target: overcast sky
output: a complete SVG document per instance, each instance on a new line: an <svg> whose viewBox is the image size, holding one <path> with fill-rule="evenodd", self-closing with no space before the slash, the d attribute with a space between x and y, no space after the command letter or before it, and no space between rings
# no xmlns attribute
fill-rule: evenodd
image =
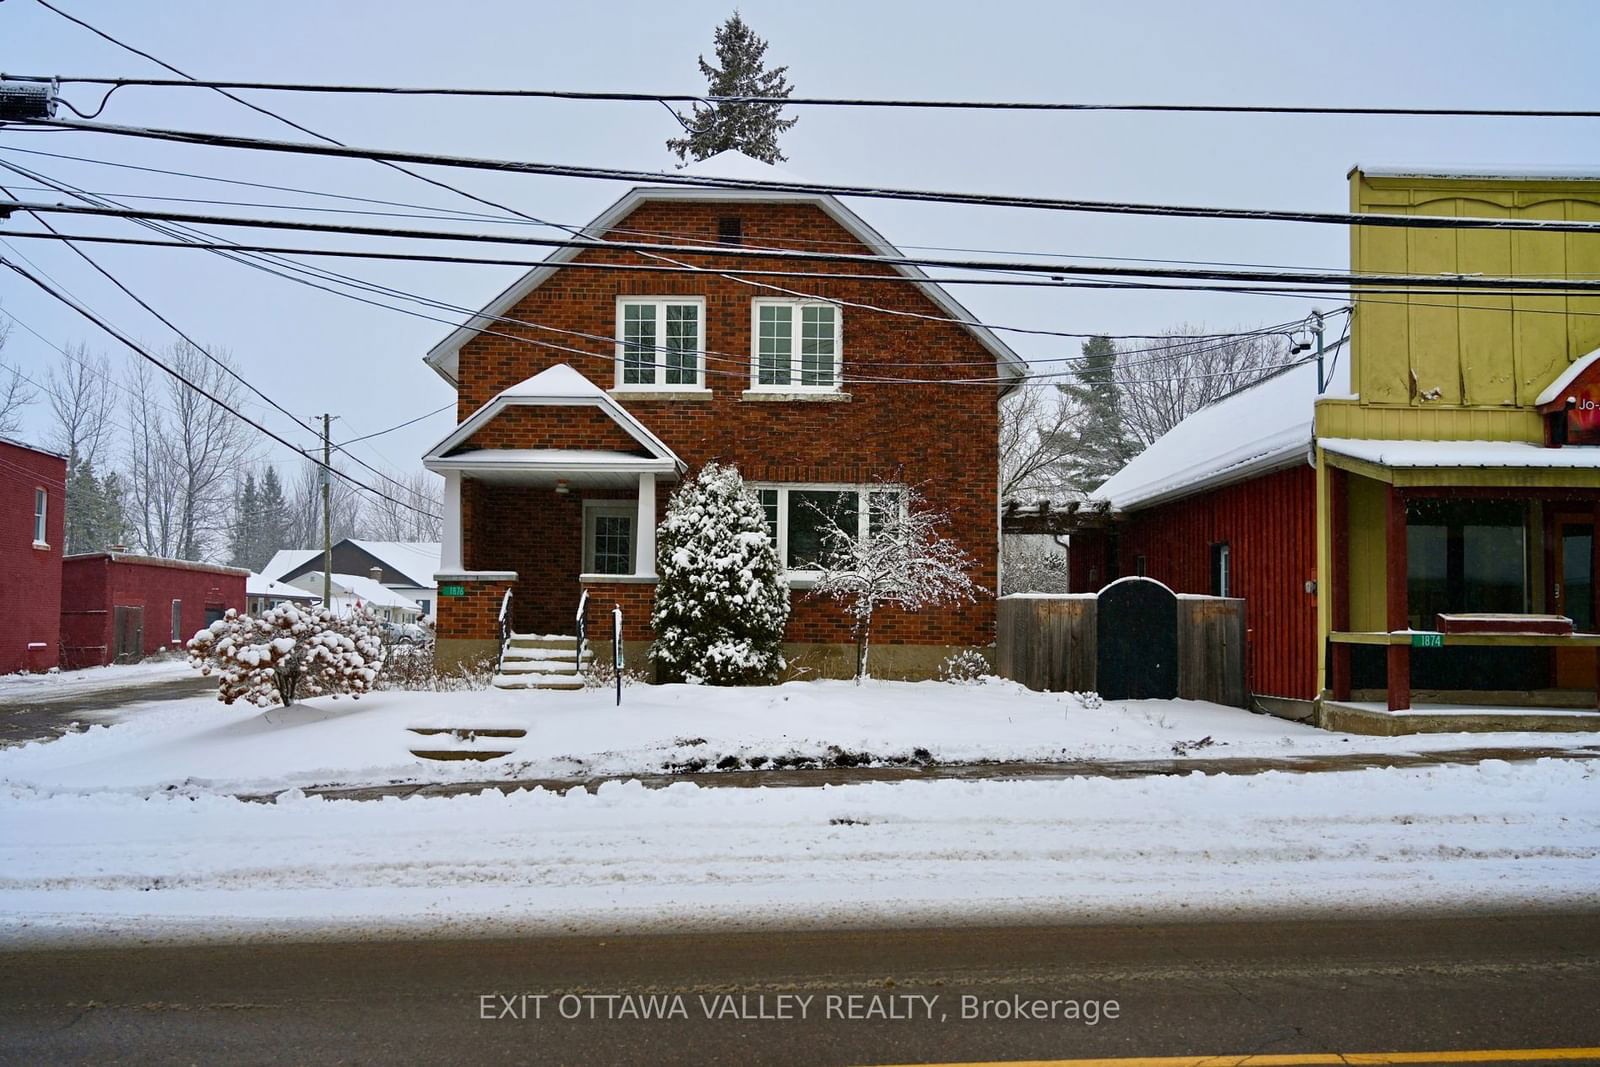
<svg viewBox="0 0 1600 1067"><path fill-rule="evenodd" d="M1003 3L753 3L740 8L801 95L1088 101L1592 109L1600 99L1599 24L1594 3ZM1347 170L1356 163L1468 164L1501 167L1599 164L1600 120L1017 114L796 109L802 121L783 140L788 170L803 178L959 190L1233 206L1347 210ZM731 6L716 2L539 4L518 0L163 0L158 4L59 0L59 6L201 78L703 92L695 60ZM451 391L420 359L449 327L312 290L197 252L104 247L91 253L192 336L233 354L244 374L297 414L338 413L346 436L371 432L450 402ZM678 127L659 104L313 97L263 93L257 100L351 145L661 170L673 162L662 144ZM1114 217L870 201L852 205L897 245L1002 249L1019 253L1210 260L1346 268L1347 232L1331 226ZM375 164L179 146L99 135L0 129L0 156L93 191L306 205L315 199L21 153L25 149L452 208L471 203ZM1266 297L960 288L956 295L985 322L1083 332L1150 333L1187 322L1225 329L1283 321L1304 313L1312 301ZM0 1L0 69L31 74L166 75L28 0ZM113 98L102 120L302 140L282 125L203 90L127 88ZM449 171L439 177L545 219L581 225L623 191L617 183ZM61 245L12 239L10 245L115 324L156 347L174 337ZM508 267L324 263L337 269L455 304L480 307L519 273ZM0 306L62 347L84 341L124 367L128 352L8 272L0 281ZM360 448L369 461L408 470L451 423L444 414ZM62 357L16 326L0 359L39 379ZM1077 342L1006 335L1030 359L1073 355ZM140 233L130 225L82 219L61 224L74 232ZM255 402L247 410L298 442L310 437ZM85 110L99 101L99 90L70 86L65 95ZM44 404L28 415L28 437L44 437ZM36 228L21 215L0 224L0 233ZM263 454L284 463L286 450L266 445Z"/></svg>

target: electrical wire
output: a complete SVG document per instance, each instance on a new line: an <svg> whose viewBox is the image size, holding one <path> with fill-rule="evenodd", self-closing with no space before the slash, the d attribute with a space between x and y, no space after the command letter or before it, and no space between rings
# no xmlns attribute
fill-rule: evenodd
<svg viewBox="0 0 1600 1067"><path fill-rule="evenodd" d="M735 179L675 172L658 172L356 147L336 143L320 144L183 130L56 119L20 120L20 127L59 128L204 146L421 165L707 189L892 200L1087 213L1242 221L1265 221L1413 229L1478 229L1557 233L1600 233L1600 223L1543 219L1299 211L1090 200L774 180Z"/></svg>

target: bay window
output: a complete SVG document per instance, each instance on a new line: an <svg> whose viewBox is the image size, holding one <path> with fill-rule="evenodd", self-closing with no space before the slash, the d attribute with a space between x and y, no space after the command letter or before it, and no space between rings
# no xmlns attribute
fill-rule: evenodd
<svg viewBox="0 0 1600 1067"><path fill-rule="evenodd" d="M893 488L819 485L753 486L766 514L769 533L778 549L781 561L788 571L804 576L819 570L828 545L827 532L835 526L860 539L878 531L903 508L902 492Z"/></svg>
<svg viewBox="0 0 1600 1067"><path fill-rule="evenodd" d="M704 299L696 297L620 297L617 302L618 327L616 386L625 389L674 390L699 389L703 387Z"/></svg>
<svg viewBox="0 0 1600 1067"><path fill-rule="evenodd" d="M796 300L756 300L754 304L754 352L753 387L758 390L787 391L837 391L840 385L840 308L824 302Z"/></svg>

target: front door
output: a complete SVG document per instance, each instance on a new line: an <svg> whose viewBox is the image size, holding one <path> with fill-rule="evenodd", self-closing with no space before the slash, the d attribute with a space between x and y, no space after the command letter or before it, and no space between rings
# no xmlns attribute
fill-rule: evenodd
<svg viewBox="0 0 1600 1067"><path fill-rule="evenodd" d="M1572 618L1576 632L1597 633L1594 611L1594 548L1595 526L1592 516L1579 517L1557 514L1552 521L1551 584L1551 603L1554 612ZM1556 652L1556 685L1561 688L1589 688L1595 685L1595 655L1592 649L1563 649Z"/></svg>
<svg viewBox="0 0 1600 1067"><path fill-rule="evenodd" d="M138 606L114 606L114 642L113 653L115 661L120 663L133 662L143 658L143 608Z"/></svg>
<svg viewBox="0 0 1600 1067"><path fill-rule="evenodd" d="M608 575L630 575L634 573L634 524L637 512L636 505L631 502L585 501L584 514L584 548L583 569L585 573Z"/></svg>

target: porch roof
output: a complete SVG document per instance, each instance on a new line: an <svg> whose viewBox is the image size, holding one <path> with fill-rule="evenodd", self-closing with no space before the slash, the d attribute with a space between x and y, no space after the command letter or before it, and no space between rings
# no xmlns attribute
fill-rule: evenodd
<svg viewBox="0 0 1600 1067"><path fill-rule="evenodd" d="M580 486L627 488L637 484L637 475L651 472L674 480L680 471L674 459L648 457L614 451L543 449L481 449L462 452L446 457L428 458L426 465L435 472L456 471L482 481L550 487L561 481Z"/></svg>
<svg viewBox="0 0 1600 1067"><path fill-rule="evenodd" d="M1486 441L1438 441L1323 438L1318 442L1333 465L1397 485L1534 486L1600 488L1600 448L1589 446L1544 447L1530 442Z"/></svg>

